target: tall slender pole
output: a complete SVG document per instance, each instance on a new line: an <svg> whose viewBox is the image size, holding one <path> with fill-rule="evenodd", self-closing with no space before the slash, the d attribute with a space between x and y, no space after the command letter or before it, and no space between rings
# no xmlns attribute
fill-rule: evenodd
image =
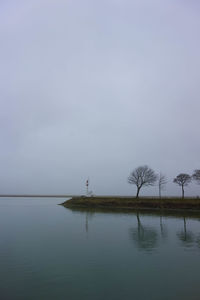
<svg viewBox="0 0 200 300"><path fill-rule="evenodd" d="M89 181L89 177L86 182L86 194L88 197L88 191Z"/></svg>

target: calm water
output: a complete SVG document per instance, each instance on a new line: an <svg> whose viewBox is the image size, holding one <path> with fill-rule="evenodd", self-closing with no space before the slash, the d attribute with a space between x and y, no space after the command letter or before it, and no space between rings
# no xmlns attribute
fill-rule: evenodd
<svg viewBox="0 0 200 300"><path fill-rule="evenodd" d="M200 299L200 215L167 215L163 216L151 213L136 213L126 212L70 210L56 204L62 202L62 199L19 199L0 199L0 299L4 300L21 299L65 299L76 300L90 299L94 300L99 299L123 300L136 299L168 300L179 299Z"/></svg>

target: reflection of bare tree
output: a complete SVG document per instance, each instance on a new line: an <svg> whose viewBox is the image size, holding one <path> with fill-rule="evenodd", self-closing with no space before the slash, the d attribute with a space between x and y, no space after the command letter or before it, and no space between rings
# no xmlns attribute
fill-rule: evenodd
<svg viewBox="0 0 200 300"><path fill-rule="evenodd" d="M166 238L167 236L167 230L164 224L163 225L162 215L160 215L160 229L162 238Z"/></svg>
<svg viewBox="0 0 200 300"><path fill-rule="evenodd" d="M194 241L194 234L190 231L187 230L186 218L184 217L183 216L184 224L184 229L178 232L177 235L177 236L181 242L182 242L184 246L189 247L191 247L193 245Z"/></svg>
<svg viewBox="0 0 200 300"><path fill-rule="evenodd" d="M130 228L130 235L133 240L136 244L139 249L141 250L150 251L154 250L157 246L158 236L157 231L153 228L148 226L143 226L140 220L139 213L137 213L137 228Z"/></svg>

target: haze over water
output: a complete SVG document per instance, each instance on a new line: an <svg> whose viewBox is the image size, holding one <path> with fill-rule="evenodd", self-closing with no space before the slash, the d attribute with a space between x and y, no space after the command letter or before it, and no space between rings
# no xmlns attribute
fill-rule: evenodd
<svg viewBox="0 0 200 300"><path fill-rule="evenodd" d="M178 300L199 299L200 289L199 285L200 269L200 215L192 214L173 213L161 216L159 212L155 213L151 212L147 213L126 211L88 210L78 209L72 210L56 205L62 201L58 199L13 199L0 199L0 289L1 299L5 300L16 299L68 299L72 300L83 299L127 299Z"/></svg>

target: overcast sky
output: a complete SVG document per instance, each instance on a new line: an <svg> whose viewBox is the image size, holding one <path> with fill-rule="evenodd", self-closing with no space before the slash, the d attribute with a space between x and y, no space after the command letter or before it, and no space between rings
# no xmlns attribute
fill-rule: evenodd
<svg viewBox="0 0 200 300"><path fill-rule="evenodd" d="M196 0L59 0L0 0L0 189L0 193L85 193L85 180L90 177L90 188L96 194L135 194L135 187L127 183L127 177L136 166L147 164L157 172L162 172L168 177L168 183L165 194L178 196L182 191L172 181L175 176L182 172L191 174L194 169L200 168L200 136L199 132L200 104L200 2ZM186 195L200 195L200 186L193 184L186 191ZM158 194L157 187L143 189L140 194Z"/></svg>

